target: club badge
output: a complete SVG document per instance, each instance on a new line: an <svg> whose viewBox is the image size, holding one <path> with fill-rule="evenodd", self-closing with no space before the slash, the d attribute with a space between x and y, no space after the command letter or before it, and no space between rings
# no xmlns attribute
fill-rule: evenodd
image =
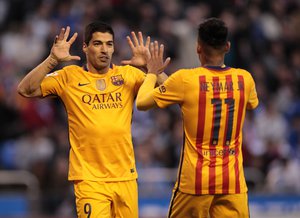
<svg viewBox="0 0 300 218"><path fill-rule="evenodd" d="M124 84L124 80L122 76L123 75L115 75L117 76L112 76L111 79L112 84L116 86L120 86Z"/></svg>

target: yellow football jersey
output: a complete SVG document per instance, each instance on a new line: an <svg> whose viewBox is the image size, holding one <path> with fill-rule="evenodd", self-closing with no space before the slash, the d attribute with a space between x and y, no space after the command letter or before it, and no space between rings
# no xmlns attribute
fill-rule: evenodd
<svg viewBox="0 0 300 218"><path fill-rule="evenodd" d="M115 181L121 181L135 179L137 178L131 132L131 124L134 102L137 92L145 77L143 72L131 66L117 66L113 65L106 74L102 75L89 72L79 66L71 65L50 74L46 76L41 85L41 88L43 97L51 95L59 96L64 104L68 116L70 148L69 167L69 180Z"/></svg>
<svg viewBox="0 0 300 218"><path fill-rule="evenodd" d="M247 191L242 164L243 161L241 149L242 141L242 128L244 120L246 108L251 109L255 108L258 104L258 100L255 88L255 83L250 73L244 70L227 67L201 67L193 69L186 69L180 70L171 75L162 86L156 88L153 93L154 99L159 107L164 107L176 103L180 105L183 117L184 131L184 142L182 151L176 187L182 192L192 194L218 194L243 193Z"/></svg>

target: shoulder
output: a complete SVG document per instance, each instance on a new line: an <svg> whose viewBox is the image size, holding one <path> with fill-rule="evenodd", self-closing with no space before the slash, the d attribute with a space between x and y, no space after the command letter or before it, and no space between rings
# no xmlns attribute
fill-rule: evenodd
<svg viewBox="0 0 300 218"><path fill-rule="evenodd" d="M184 68L180 69L171 74L171 76L184 76L190 73L193 69L187 69Z"/></svg>
<svg viewBox="0 0 300 218"><path fill-rule="evenodd" d="M250 85L251 87L254 83L255 84L254 78L253 78L252 74L248 71L244 69L238 68L234 68L234 71L232 72L236 72L235 73L238 77L242 77L243 78L243 82L246 84Z"/></svg>
<svg viewBox="0 0 300 218"><path fill-rule="evenodd" d="M83 71L83 68L77 65L69 65L62 68L62 70L66 71L64 72L75 71Z"/></svg>
<svg viewBox="0 0 300 218"><path fill-rule="evenodd" d="M132 72L143 73L143 71L135 67L128 65L113 65L113 69L117 71L124 72Z"/></svg>
<svg viewBox="0 0 300 218"><path fill-rule="evenodd" d="M52 76L61 75L61 76L65 75L67 76L69 74L74 74L71 72L75 72L75 71L77 72L82 71L83 73L83 68L79 66L75 65L68 65L70 66L66 66L53 72L50 74L47 75Z"/></svg>
<svg viewBox="0 0 300 218"><path fill-rule="evenodd" d="M237 74L242 75L248 77L252 77L251 73L248 71L244 69L240 68L230 68L235 71L236 71Z"/></svg>
<svg viewBox="0 0 300 218"><path fill-rule="evenodd" d="M113 68L113 73L116 75L121 75L128 80L129 79L134 81L139 80L143 80L145 76L145 73L141 70L135 67L128 65L121 66L117 65L114 65Z"/></svg>
<svg viewBox="0 0 300 218"><path fill-rule="evenodd" d="M54 78L55 79L61 81L59 80L66 81L70 81L74 79L75 78L80 77L82 76L84 71L82 67L75 65L68 65L70 66L66 66L47 75L46 77ZM83 73L80 73L81 72Z"/></svg>
<svg viewBox="0 0 300 218"><path fill-rule="evenodd" d="M169 76L175 78L176 78L180 79L179 78L183 79L185 78L189 78L193 75L196 75L195 72L199 72L201 71L201 67L197 68L183 68L176 71Z"/></svg>

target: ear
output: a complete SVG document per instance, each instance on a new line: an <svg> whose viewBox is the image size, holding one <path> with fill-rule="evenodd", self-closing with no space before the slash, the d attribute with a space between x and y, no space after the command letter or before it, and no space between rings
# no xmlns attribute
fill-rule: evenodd
<svg viewBox="0 0 300 218"><path fill-rule="evenodd" d="M87 53L87 44L85 43L83 43L83 48L82 48L84 53Z"/></svg>
<svg viewBox="0 0 300 218"><path fill-rule="evenodd" d="M228 53L230 50L231 44L228 40L225 46L225 53Z"/></svg>
<svg viewBox="0 0 300 218"><path fill-rule="evenodd" d="M199 55L202 51L202 48L200 44L198 42L197 47L197 52Z"/></svg>

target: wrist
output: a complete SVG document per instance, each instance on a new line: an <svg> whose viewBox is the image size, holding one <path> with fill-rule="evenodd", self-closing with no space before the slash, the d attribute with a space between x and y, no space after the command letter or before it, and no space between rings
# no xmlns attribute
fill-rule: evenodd
<svg viewBox="0 0 300 218"><path fill-rule="evenodd" d="M154 69L152 70L153 69L148 69L147 74L152 74L159 75L160 73L160 72Z"/></svg>
<svg viewBox="0 0 300 218"><path fill-rule="evenodd" d="M48 68L51 69L55 68L58 64L59 62L56 57L52 54L50 54L47 59L48 61Z"/></svg>
<svg viewBox="0 0 300 218"><path fill-rule="evenodd" d="M161 73L157 72L150 71L146 73L148 74L151 75L149 74L157 76Z"/></svg>
<svg viewBox="0 0 300 218"><path fill-rule="evenodd" d="M48 56L50 62L56 65L60 62L59 61L57 57L53 54L50 54L49 57Z"/></svg>
<svg viewBox="0 0 300 218"><path fill-rule="evenodd" d="M148 72L147 75L147 77L153 77L154 78L155 77L156 79L158 75L154 73Z"/></svg>

